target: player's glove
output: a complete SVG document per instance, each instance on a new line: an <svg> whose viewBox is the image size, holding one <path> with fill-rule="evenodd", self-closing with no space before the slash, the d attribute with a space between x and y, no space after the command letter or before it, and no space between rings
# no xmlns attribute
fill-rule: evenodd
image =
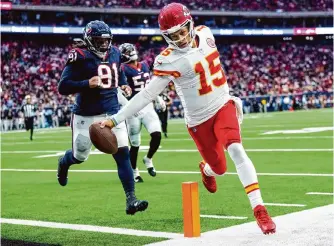
<svg viewBox="0 0 334 246"><path fill-rule="evenodd" d="M126 85L122 85L121 88L124 93L124 94L126 97L130 97L132 94L132 90L130 86Z"/></svg>
<svg viewBox="0 0 334 246"><path fill-rule="evenodd" d="M104 120L98 123L100 123L100 128L104 128L106 126L112 128L116 126L117 125L115 120L113 120L112 116L106 116L108 117Z"/></svg>
<svg viewBox="0 0 334 246"><path fill-rule="evenodd" d="M163 112L165 111L167 107L165 101L159 96L157 96L156 101L157 110L161 110Z"/></svg>

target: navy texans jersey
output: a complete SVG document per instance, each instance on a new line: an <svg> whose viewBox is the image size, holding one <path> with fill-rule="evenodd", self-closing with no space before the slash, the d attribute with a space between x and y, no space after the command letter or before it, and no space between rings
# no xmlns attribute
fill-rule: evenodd
<svg viewBox="0 0 334 246"><path fill-rule="evenodd" d="M126 78L123 72L120 68L120 53L117 47L112 46L104 59L100 58L93 53L86 49L82 49L76 48L70 51L66 65L62 73L58 86L59 93L63 95L76 94L76 102L72 111L76 114L84 116L90 116L104 114L116 114L119 110L119 106L117 94L117 87L123 85L127 85ZM100 76L102 83L101 87L91 88L89 86L89 79L95 76Z"/></svg>
<svg viewBox="0 0 334 246"><path fill-rule="evenodd" d="M130 86L132 90L132 94L130 98L130 99L143 89L150 80L150 72L149 67L147 63L142 61L137 63L137 67L131 64L122 64L121 68L125 74L128 85Z"/></svg>

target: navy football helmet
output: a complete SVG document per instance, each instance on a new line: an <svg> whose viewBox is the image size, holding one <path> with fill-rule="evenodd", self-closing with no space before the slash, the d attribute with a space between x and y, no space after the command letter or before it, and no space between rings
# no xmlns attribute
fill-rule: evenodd
<svg viewBox="0 0 334 246"><path fill-rule="evenodd" d="M83 34L83 38L87 46L87 48L96 54L101 57L105 56L106 52L110 49L112 42L112 38L113 36L109 27L105 22L96 20L88 23L84 29Z"/></svg>
<svg viewBox="0 0 334 246"><path fill-rule="evenodd" d="M135 46L133 44L127 43L125 43L121 45L120 44L119 49L121 53L121 62L124 63L129 63L129 62L138 60L138 53Z"/></svg>

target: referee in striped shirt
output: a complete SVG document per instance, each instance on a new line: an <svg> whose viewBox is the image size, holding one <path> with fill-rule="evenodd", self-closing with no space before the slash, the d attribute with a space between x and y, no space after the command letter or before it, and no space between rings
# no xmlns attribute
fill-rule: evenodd
<svg viewBox="0 0 334 246"><path fill-rule="evenodd" d="M26 102L24 105L22 105L21 111L23 112L25 120L25 127L27 131L30 130L30 140L33 140L34 119L35 115L35 110L36 112L34 105L31 104L31 99L30 95L25 96Z"/></svg>

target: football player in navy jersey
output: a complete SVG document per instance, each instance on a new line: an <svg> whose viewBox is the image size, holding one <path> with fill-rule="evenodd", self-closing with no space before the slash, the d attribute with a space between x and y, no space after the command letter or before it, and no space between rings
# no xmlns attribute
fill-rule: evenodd
<svg viewBox="0 0 334 246"><path fill-rule="evenodd" d="M135 182L144 182L137 167L137 159L139 147L141 143L141 129L143 124L151 136L151 138L149 149L147 155L142 159L147 169L149 174L155 178L156 174L152 159L160 145L161 139L161 128L159 118L154 108L153 103L150 103L135 115L127 119L126 122L131 145L130 152L130 158L134 176ZM132 94L130 99L144 88L150 82L150 70L148 65L145 61L138 62L138 53L134 45L129 43L125 43L119 46L119 49L121 53L121 59L122 63L121 67L127 79L127 81L132 90ZM160 97L156 99L163 110L167 110L164 102Z"/></svg>
<svg viewBox="0 0 334 246"><path fill-rule="evenodd" d="M72 133L72 149L67 150L64 156L59 157L57 178L60 185L65 186L68 180L68 171L71 165L75 164L79 164L87 160L92 147L92 143L89 136L89 128L92 123L104 119L106 115L113 115L119 111L118 90L118 86L130 94L130 89L127 84L124 74L120 68L120 62L121 56L118 48L112 45L112 35L109 26L102 21L96 20L88 23L84 29L83 34L83 39L76 40L76 48L70 51L67 62L61 76L58 87L59 93L63 95L76 94L76 101L74 107L71 121ZM148 206L148 202L144 200L137 200L134 189L134 181L133 172L131 166L128 145L128 136L125 124L122 124L112 130L116 135L118 143L118 152L112 156L117 164L118 174L123 186L126 196L126 214L134 214L138 211L144 211Z"/></svg>

